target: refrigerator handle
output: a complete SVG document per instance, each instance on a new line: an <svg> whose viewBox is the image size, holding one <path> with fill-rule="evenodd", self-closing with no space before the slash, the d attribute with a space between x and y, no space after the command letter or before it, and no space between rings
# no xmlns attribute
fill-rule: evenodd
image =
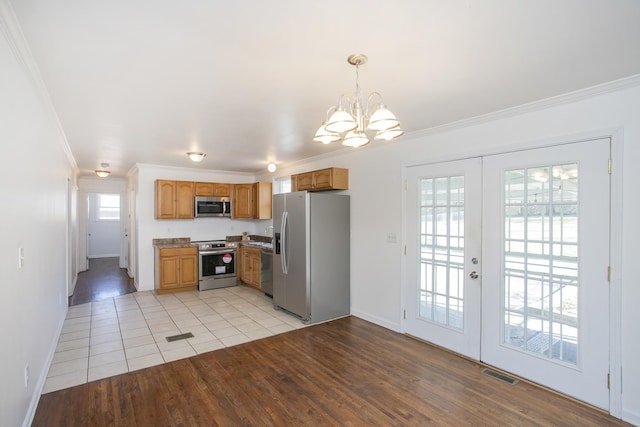
<svg viewBox="0 0 640 427"><path fill-rule="evenodd" d="M281 258L280 256L281 261L283 274L288 274L288 270L287 267L288 263L287 256L287 228L288 212L284 211L282 215L281 230Z"/></svg>

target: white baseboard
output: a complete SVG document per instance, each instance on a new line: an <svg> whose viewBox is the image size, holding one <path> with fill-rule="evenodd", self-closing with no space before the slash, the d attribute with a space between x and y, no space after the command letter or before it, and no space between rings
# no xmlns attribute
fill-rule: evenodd
<svg viewBox="0 0 640 427"><path fill-rule="evenodd" d="M94 255L88 256L89 259L104 258L110 258L119 257L119 254L103 254L99 255Z"/></svg>
<svg viewBox="0 0 640 427"><path fill-rule="evenodd" d="M399 333L401 333L401 327L399 323L394 323L370 314L370 313L352 309L351 314L362 319Z"/></svg>
<svg viewBox="0 0 640 427"><path fill-rule="evenodd" d="M640 426L640 413L635 412L631 410L627 410L623 409L622 420L628 423L638 426Z"/></svg>
<svg viewBox="0 0 640 427"><path fill-rule="evenodd" d="M55 353L60 335L63 328L66 317L67 316L68 306L66 307L64 315L59 324L56 332L50 345L50 349L47 356L45 367L41 372L39 376L30 402L29 407L22 425L24 427L28 427L32 424L42 391L44 387L47 378L48 372L51 366Z"/></svg>

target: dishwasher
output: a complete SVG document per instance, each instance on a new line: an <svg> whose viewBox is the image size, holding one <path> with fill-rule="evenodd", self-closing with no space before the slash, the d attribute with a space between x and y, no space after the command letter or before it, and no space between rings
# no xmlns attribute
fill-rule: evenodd
<svg viewBox="0 0 640 427"><path fill-rule="evenodd" d="M272 264L273 252L272 247L263 246L261 250L261 289L268 297L273 297L273 275Z"/></svg>

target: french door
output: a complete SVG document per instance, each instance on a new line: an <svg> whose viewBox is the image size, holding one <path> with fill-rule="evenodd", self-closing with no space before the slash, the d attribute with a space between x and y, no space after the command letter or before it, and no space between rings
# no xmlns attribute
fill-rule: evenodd
<svg viewBox="0 0 640 427"><path fill-rule="evenodd" d="M407 247L408 266L407 273L408 295L410 300L406 305L404 329L406 333L420 337L474 359L480 359L481 291L480 285L481 263L481 174L482 170L480 158L471 159L412 168L408 170Z"/></svg>
<svg viewBox="0 0 640 427"><path fill-rule="evenodd" d="M609 292L607 278L609 259L609 176L607 166L611 143L605 139L509 153L468 160L407 168L407 268L405 286L406 319L403 324L405 332L531 380L604 409L610 407L607 380L609 360Z"/></svg>

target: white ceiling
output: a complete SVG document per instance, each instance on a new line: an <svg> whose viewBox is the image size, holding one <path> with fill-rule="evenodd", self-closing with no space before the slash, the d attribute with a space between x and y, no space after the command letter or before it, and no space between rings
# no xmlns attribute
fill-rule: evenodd
<svg viewBox="0 0 640 427"><path fill-rule="evenodd" d="M640 73L640 2L636 0L397 0L236 0L228 1L122 0L100 1L74 0L10 0L53 102L73 154L82 173L90 173L105 161L115 175L124 175L136 163L246 172L262 172L270 160L282 165L342 148L314 143L311 138L340 94L355 91L355 70L345 59L352 53L365 53L370 59L360 70L360 85L365 95L378 90L408 134L432 127L538 100ZM201 164L192 164L185 156L186 151L203 151L208 155Z"/></svg>

